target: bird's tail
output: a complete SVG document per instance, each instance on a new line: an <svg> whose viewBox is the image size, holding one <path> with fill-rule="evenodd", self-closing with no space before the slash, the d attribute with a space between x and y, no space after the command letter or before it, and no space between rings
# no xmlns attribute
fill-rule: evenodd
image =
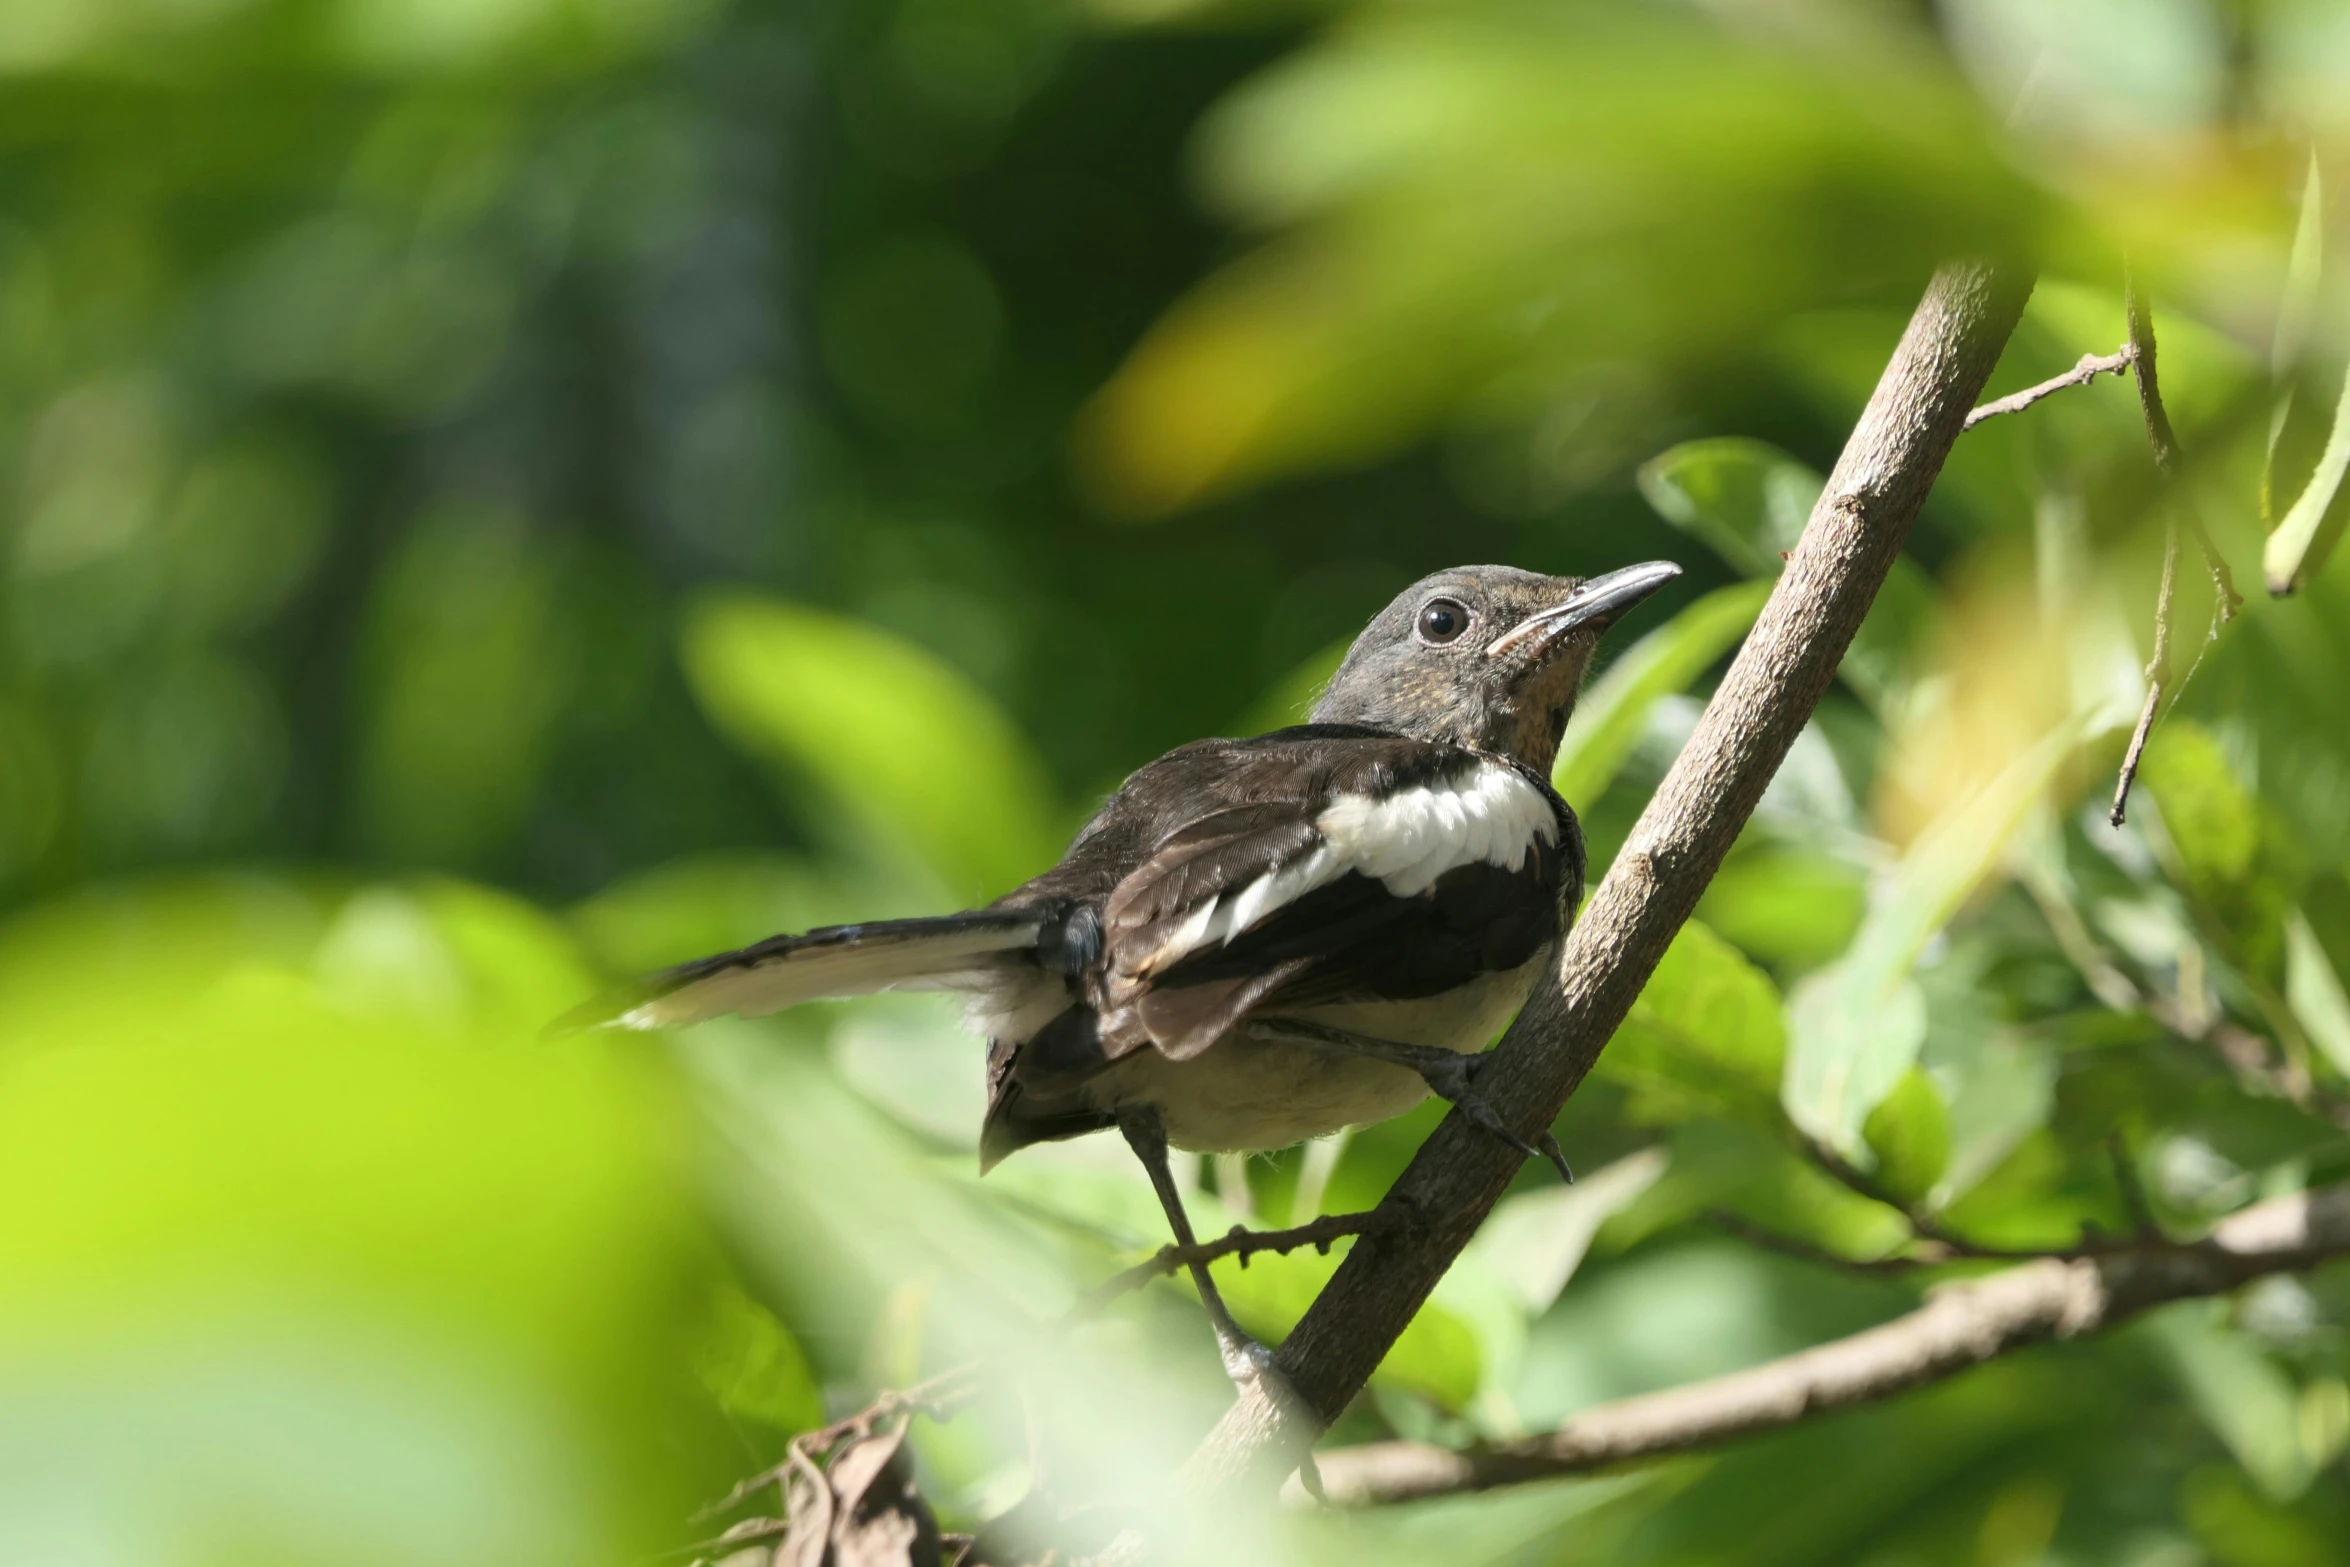
<svg viewBox="0 0 2350 1567"><path fill-rule="evenodd" d="M829 927L798 935L777 936L747 948L680 965L578 1009L555 1025L558 1032L605 1027L645 1030L680 1026L728 1014L754 1018L804 1002L900 990L985 990L1016 966L1035 967L1034 950L1051 916L1032 909L987 911Z"/></svg>

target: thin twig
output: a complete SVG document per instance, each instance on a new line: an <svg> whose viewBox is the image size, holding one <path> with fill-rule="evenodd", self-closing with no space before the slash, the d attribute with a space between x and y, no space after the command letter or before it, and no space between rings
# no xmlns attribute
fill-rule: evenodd
<svg viewBox="0 0 2350 1567"><path fill-rule="evenodd" d="M1355 1213L1322 1216L1303 1225L1275 1231L1252 1231L1237 1225L1220 1238L1188 1245L1167 1244L1147 1259L1119 1273L1087 1293L1071 1311L1072 1318L1094 1310L1118 1296L1185 1267L1203 1265L1225 1257L1236 1257L1244 1268L1252 1256L1262 1253L1286 1253L1309 1245L1325 1256L1336 1240L1381 1230L1396 1221L1382 1209Z"/></svg>
<svg viewBox="0 0 2350 1567"><path fill-rule="evenodd" d="M2155 613L2155 639L2153 652L2144 673L2149 687L2118 776L2115 795L2109 811L2109 823L2117 829L2126 822L2128 800L2168 683L2172 611L2175 599L2179 538L2176 519L2166 519L2163 563Z"/></svg>
<svg viewBox="0 0 2350 1567"><path fill-rule="evenodd" d="M2109 823L2117 829L2126 822L2128 799L2169 682L2172 613L2175 601L2179 544L2178 509L2186 503L2178 482L2183 464L2177 440L2159 391L2156 342L2148 303L2133 281L2126 284L2125 306L2139 399L2161 485L2165 522L2163 565L2156 606L2154 650L2144 673L2149 688L2123 762L2109 814ZM2221 589L2219 602L2226 607L2234 592L2226 577L2226 567L2197 528L2205 559Z"/></svg>
<svg viewBox="0 0 2350 1567"><path fill-rule="evenodd" d="M1587 1409L1553 1431L1466 1453L1409 1442L1385 1442L1320 1453L1325 1492L1340 1506L1392 1503L1576 1474L1720 1445L1842 1409L1878 1402L2034 1344L2098 1333L2165 1301L2220 1296L2258 1277L2303 1269L2350 1252L2350 1185L2264 1201L2218 1222L2209 1239L2189 1249L2167 1244L2126 1249L2094 1258L2044 1258L1934 1290L1918 1309L1873 1328L1735 1373Z"/></svg>
<svg viewBox="0 0 2350 1567"><path fill-rule="evenodd" d="M2128 371L2135 357L2132 344L2125 343L2114 354L2102 356L2086 353L2071 370L2034 386L1976 407L1966 417L1962 429L1970 430L1988 419L2020 411L2058 391L2089 384L2101 374L2123 375Z"/></svg>
<svg viewBox="0 0 2350 1567"><path fill-rule="evenodd" d="M1904 1276L1933 1265L1937 1259L1906 1255L1893 1255L1870 1259L1849 1257L1803 1239L1755 1225L1724 1210L1711 1210L1704 1215L1705 1222L1763 1251L1869 1277Z"/></svg>

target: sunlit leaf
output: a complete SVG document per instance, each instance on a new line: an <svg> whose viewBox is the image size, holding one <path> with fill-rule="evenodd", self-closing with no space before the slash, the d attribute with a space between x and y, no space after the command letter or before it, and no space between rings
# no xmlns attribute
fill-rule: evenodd
<svg viewBox="0 0 2350 1567"><path fill-rule="evenodd" d="M1598 800L1637 744L1656 700L1685 690L1743 637L1768 597L1769 582L1751 582L1718 589L1679 612L1666 625L1646 635L1609 666L1576 703L1552 771L1553 787L1569 802Z"/></svg>
<svg viewBox="0 0 2350 1567"><path fill-rule="evenodd" d="M1707 544L1731 566L1749 577L1775 578L1785 553L1792 551L1826 481L1819 473L1766 442L1737 437L1716 437L1681 443L1642 465L1637 475L1641 493L1661 516Z"/></svg>
<svg viewBox="0 0 2350 1567"><path fill-rule="evenodd" d="M2072 721L2058 727L1919 837L1874 902L1850 951L1835 965L1807 979L1789 1001L1790 1046L1782 1095L1788 1113L1799 1127L1852 1159L1870 1159L1859 1132L1867 1117L1914 1064L1925 1037L1925 1002L1908 976L1923 947L1998 863L2001 852L2075 743L2079 725Z"/></svg>
<svg viewBox="0 0 2350 1567"><path fill-rule="evenodd" d="M789 1331L771 1312L733 1285L723 1285L715 1295L706 1334L694 1352L694 1370L724 1411L792 1433L822 1424L825 1413L821 1393L805 1355Z"/></svg>
<svg viewBox="0 0 2350 1567"><path fill-rule="evenodd" d="M1648 1190L1664 1173L1670 1157L1662 1147L1648 1149L1579 1175L1577 1182L1513 1195L1497 1206L1472 1243L1472 1250L1515 1291L1526 1312L1538 1315L1553 1305L1577 1269L1601 1225Z"/></svg>
<svg viewBox="0 0 2350 1567"><path fill-rule="evenodd" d="M697 694L718 724L747 749L822 787L824 810L843 812L883 839L918 856L957 898L975 899L1001 892L1052 862L1060 848L1054 828L1055 791L1028 744L985 693L929 653L877 627L782 601L729 592L703 598L688 612L683 657Z"/></svg>
<svg viewBox="0 0 2350 1567"><path fill-rule="evenodd" d="M1710 927L1743 950L1771 963L1806 969L1827 961L1846 948L1866 910L1866 882L1862 874L1847 862L1813 851L1761 847L1735 852L1707 888L1697 914Z"/></svg>
<svg viewBox="0 0 2350 1567"><path fill-rule="evenodd" d="M640 1368L687 1349L680 1305L698 1292L698 1241L672 1098L649 1063L591 1048L561 1052L359 1015L260 954L199 999L131 1014L61 1050L13 1049L0 1062L0 1188L11 1221L0 1302L0 1438L22 1454L14 1503L0 1510L0 1556L40 1560L61 1537L95 1560L185 1556L195 1540L234 1537L259 1558L323 1560L343 1554L350 1527L366 1531L370 1559L390 1564L479 1559L555 1563L621 1559L633 1508L673 1483L646 1480L683 1457L634 1440L653 1426L690 1435L679 1408ZM37 1529L23 1485L40 1486Z"/></svg>
<svg viewBox="0 0 2350 1567"><path fill-rule="evenodd" d="M2270 362L2271 377L2283 383L2272 413L2260 479L2260 507L2263 524L2272 531L2278 525L2274 510L2273 482L2278 450L2293 409L2296 386L2289 376L2299 366L2316 314L2323 269L2323 188L2320 161L2312 148L2283 296L2280 303Z"/></svg>
<svg viewBox="0 0 2350 1567"><path fill-rule="evenodd" d="M1856 92L1852 59L1757 47L1672 10L1554 12L1532 29L1480 8L1374 8L1258 79L1225 104L1206 132L1207 175L1227 208L1279 235L1174 306L1145 338L1091 407L1084 446L1102 500L1133 515L1158 515L1280 471L1364 460L1395 449L1470 402L1485 412L1538 414L1579 369L1610 361L1676 365L1707 358L1830 293L1910 296L1932 261L2016 226L2030 198L1988 154L1979 110L1925 54L1868 50L1870 91ZM1818 246L1823 223L1867 243ZM1697 263L1735 252L1752 265Z"/></svg>
<svg viewBox="0 0 2350 1567"><path fill-rule="evenodd" d="M1924 1199L1947 1167L1953 1144L1951 1117L1937 1088L1925 1072L1912 1067L1867 1116L1861 1132L1875 1163L1876 1179L1892 1194L1914 1205Z"/></svg>
<svg viewBox="0 0 2350 1567"><path fill-rule="evenodd" d="M1981 1040L1962 1064L1935 1063L1937 1075L1956 1078L1948 1109L1950 1152L1943 1174L1928 1196L1931 1207L1945 1207L1967 1193L2018 1146L2024 1138L2045 1125L2055 1104L2056 1064L2048 1049L2034 1042L1996 1034Z"/></svg>
<svg viewBox="0 0 2350 1567"><path fill-rule="evenodd" d="M1774 581L1796 544L1825 483L1820 474L1766 441L1720 436L1675 445L1641 467L1638 476L1641 492L1658 514L1706 543L1731 566L1750 577ZM1931 580L1906 556L1899 558L1854 639L1840 672L1870 702L1883 702L1906 668L1909 653L1932 628L1936 603Z"/></svg>
<svg viewBox="0 0 2350 1567"><path fill-rule="evenodd" d="M2350 1077L2350 996L2305 914L2296 909L2286 924L2285 997L2302 1027L2338 1073Z"/></svg>
<svg viewBox="0 0 2350 1567"><path fill-rule="evenodd" d="M2350 474L2350 374L2346 376L2323 451L2302 492L2268 538L2263 554L2263 576L2271 594L2292 593L2319 564L2340 528L2338 517L2333 527L2326 526L2346 474Z"/></svg>
<svg viewBox="0 0 2350 1567"><path fill-rule="evenodd" d="M1787 1045L1778 991L1769 978L1703 924L1693 920L1682 927L1595 1069L1597 1075L1631 1090L1630 1114L1648 1123L1673 1123L1701 1110L1777 1124L1776 1100Z"/></svg>

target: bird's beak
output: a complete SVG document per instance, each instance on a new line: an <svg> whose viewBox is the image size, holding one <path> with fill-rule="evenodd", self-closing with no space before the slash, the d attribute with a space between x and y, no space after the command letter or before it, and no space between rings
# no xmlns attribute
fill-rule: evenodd
<svg viewBox="0 0 2350 1567"><path fill-rule="evenodd" d="M1602 575L1582 583L1562 602L1532 615L1496 640L1488 650L1488 656L1502 656L1532 640L1539 646L1551 645L1573 629L1590 624L1603 629L1682 571L1672 562L1653 561Z"/></svg>

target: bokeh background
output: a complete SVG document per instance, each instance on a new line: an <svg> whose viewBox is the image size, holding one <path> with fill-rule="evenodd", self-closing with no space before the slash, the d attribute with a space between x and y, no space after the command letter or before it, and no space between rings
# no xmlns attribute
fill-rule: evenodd
<svg viewBox="0 0 2350 1567"><path fill-rule="evenodd" d="M1716 1211L1859 1258L1904 1245L1904 1219L1823 1175L1815 1144L1970 1236L2025 1247L2126 1227L2125 1169L2176 1231L2350 1170L2350 567L2329 547L2341 524L2350 14L2328 0L1440 0L13 0L0 10L0 1559L31 1564L680 1562L727 1520L691 1516L829 1411L977 1358L998 1392L952 1424L916 1426L925 1489L952 1524L992 1515L1041 1475L1070 1494L1137 1489L1181 1459L1224 1398L1197 1305L1171 1282L1070 1327L1079 1293L1164 1238L1148 1188L1104 1139L1026 1154L976 1181L980 1048L926 1002L842 1006L666 1039L540 1038L542 1024L612 980L788 928L965 905L1032 874L1123 773L1179 741L1293 722L1354 628L1417 574L1474 560L1581 573L1663 555L1688 574L1618 636L1560 765L1604 865L1735 647L1935 261L1959 253L2029 257L2044 278L1993 387L2012 391L2122 342L2124 267L2155 302L2163 382L2193 468L2183 495L2159 496L2131 389L2109 378L1966 436L1841 681L1630 1024L1558 1127L1585 1181L1528 1173L1334 1437L1472 1441L1777 1355L1907 1310L1920 1284L1859 1280L1739 1242ZM1355 1518L1235 1521L1224 1560L2288 1567L2350 1558L2350 1275L2275 1281L1719 1456ZM1427 1112L1278 1158L1187 1167L1204 1228L1368 1205L1435 1121ZM2225 627L2192 542L2175 619L2184 695L2159 731L2130 828L2101 816L2143 680L2164 524L2202 522L2249 600ZM1335 1263L1306 1253L1231 1274L1243 1320L1277 1337Z"/></svg>

